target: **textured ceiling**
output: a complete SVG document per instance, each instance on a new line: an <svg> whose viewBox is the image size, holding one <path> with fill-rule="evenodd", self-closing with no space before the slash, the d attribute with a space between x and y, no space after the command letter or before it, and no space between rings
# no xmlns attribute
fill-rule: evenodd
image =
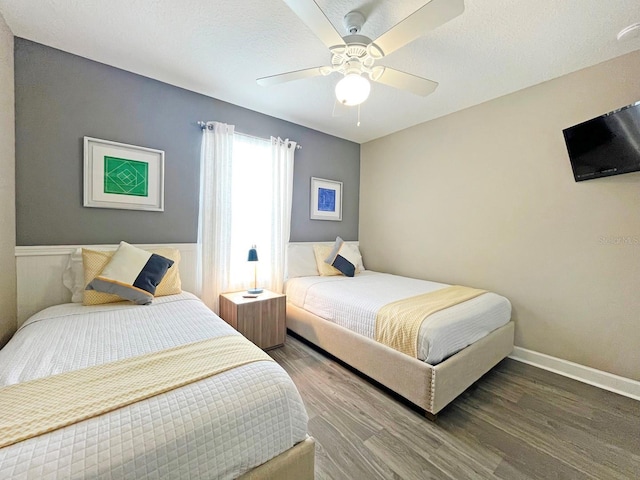
<svg viewBox="0 0 640 480"><path fill-rule="evenodd" d="M374 83L370 97L361 107L361 127L356 126L357 108L340 107L334 117L334 87L340 76L317 77L269 87L258 86L255 80L259 77L328 64L331 56L326 48L281 0L0 0L0 11L15 35L34 41L341 137L361 143L639 49L640 36L619 42L615 35L623 28L640 20L640 0L465 0L465 13L386 57L379 63L440 82L436 92L425 98ZM351 10L358 9L368 18L361 33L373 39L425 4L426 0L315 0L343 36L342 16Z"/></svg>

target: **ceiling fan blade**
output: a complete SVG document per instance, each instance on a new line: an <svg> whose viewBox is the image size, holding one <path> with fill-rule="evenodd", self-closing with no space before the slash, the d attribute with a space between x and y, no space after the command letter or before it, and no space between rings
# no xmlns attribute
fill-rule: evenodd
<svg viewBox="0 0 640 480"><path fill-rule="evenodd" d="M295 71L264 77L257 79L257 83L262 86L271 86L286 82L322 75L321 66L312 68Z"/></svg>
<svg viewBox="0 0 640 480"><path fill-rule="evenodd" d="M419 37L456 17L464 12L464 0L432 0L425 5L384 33L373 42L387 55L407 44Z"/></svg>
<svg viewBox="0 0 640 480"><path fill-rule="evenodd" d="M343 45L344 41L327 17L314 0L283 0L323 43L329 48L338 45Z"/></svg>
<svg viewBox="0 0 640 480"><path fill-rule="evenodd" d="M384 72L382 74L376 81L383 84L396 88L409 91L417 95L426 96L432 93L437 88L438 84L437 82L396 70L385 66Z"/></svg>

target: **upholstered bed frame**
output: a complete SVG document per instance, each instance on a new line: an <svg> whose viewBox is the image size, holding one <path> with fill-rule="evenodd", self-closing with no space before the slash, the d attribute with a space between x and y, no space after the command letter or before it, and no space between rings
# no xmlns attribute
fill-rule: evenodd
<svg viewBox="0 0 640 480"><path fill-rule="evenodd" d="M238 478L240 480L314 480L315 441L312 437L308 437L305 441L301 442L265 463L247 472Z"/></svg>
<svg viewBox="0 0 640 480"><path fill-rule="evenodd" d="M514 339L514 325L512 321L442 362L434 366L406 355L375 341L315 315L290 303L287 303L286 320L288 329L410 401L424 411L426 416L433 420L437 413L487 372L512 351Z"/></svg>
<svg viewBox="0 0 640 480"><path fill-rule="evenodd" d="M99 250L115 250L118 245L74 245L70 246L50 246L16 247L18 314L18 327L31 315L49 306L70 302L71 294L62 284L62 275L72 253L79 247L84 247ZM313 480L314 474L315 440L308 436L305 441L301 442L261 465L238 477L243 480ZM181 251L180 273L183 289L196 293L196 268L197 246L193 244L154 244L152 245L137 245L143 248L154 248L169 247L176 248Z"/></svg>

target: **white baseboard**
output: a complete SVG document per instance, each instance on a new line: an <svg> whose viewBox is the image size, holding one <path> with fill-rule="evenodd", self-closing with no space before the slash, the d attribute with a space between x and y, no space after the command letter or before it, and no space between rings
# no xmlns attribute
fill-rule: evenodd
<svg viewBox="0 0 640 480"><path fill-rule="evenodd" d="M570 378L640 401L640 382L635 380L623 377L544 354L519 347L514 347L513 351L509 358Z"/></svg>

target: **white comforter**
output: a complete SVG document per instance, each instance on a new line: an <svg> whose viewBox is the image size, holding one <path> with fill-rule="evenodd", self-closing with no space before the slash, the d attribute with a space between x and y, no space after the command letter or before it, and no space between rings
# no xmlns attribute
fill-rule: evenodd
<svg viewBox="0 0 640 480"><path fill-rule="evenodd" d="M279 454L305 438L308 418L300 396L291 380L281 367L273 362L254 362L100 416L0 449L0 478L20 479L97 478L137 479L146 478L233 478ZM49 308L31 317L0 352L0 386L6 385L139 355L207 338L238 333L215 315L194 295L184 294L158 298L150 306L136 306L125 303L88 307L70 303Z"/></svg>
<svg viewBox="0 0 640 480"><path fill-rule="evenodd" d="M376 315L380 308L389 303L440 289L449 285L370 271L365 271L352 278L340 276L314 276L289 279L286 283L287 300L296 306L304 309L322 318L329 320L369 338L374 338ZM436 364L485 336L497 328L509 322L511 315L511 305L508 299L490 292L433 314L420 327L418 342L418 358L432 365Z"/></svg>

